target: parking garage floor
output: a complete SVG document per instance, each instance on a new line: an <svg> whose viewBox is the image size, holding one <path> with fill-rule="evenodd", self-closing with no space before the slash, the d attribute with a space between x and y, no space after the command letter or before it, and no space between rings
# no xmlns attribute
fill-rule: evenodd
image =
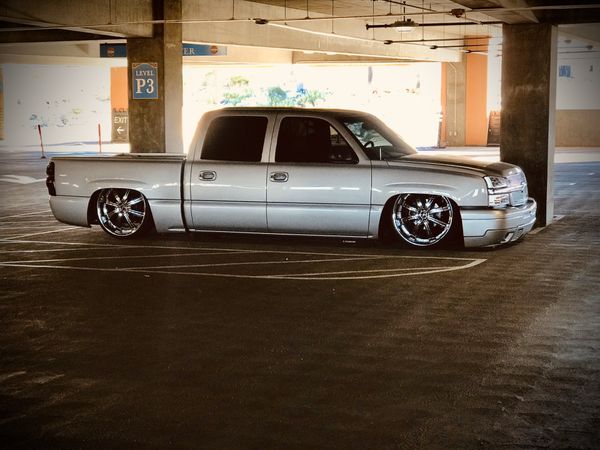
<svg viewBox="0 0 600 450"><path fill-rule="evenodd" d="M415 251L368 242L215 235L156 235L132 242L115 241L96 228L76 228L55 222L49 212L43 177L45 161L30 153L9 153L0 169L0 273L2 286L0 308L0 446L7 448L261 448L599 448L600 436L600 162L557 163L555 175L556 221L548 228L538 229L519 244L493 250L451 250Z"/></svg>

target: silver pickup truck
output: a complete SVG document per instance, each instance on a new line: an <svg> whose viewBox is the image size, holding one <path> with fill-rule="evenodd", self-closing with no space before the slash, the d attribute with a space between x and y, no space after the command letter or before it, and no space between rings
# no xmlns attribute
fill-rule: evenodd
<svg viewBox="0 0 600 450"><path fill-rule="evenodd" d="M466 246L492 246L518 240L531 230L535 222L536 202L528 196L526 177L519 167L505 163L487 163L461 158L418 153L374 116L357 111L283 108L229 108L206 113L200 121L188 155L152 154L128 154L98 157L53 157L47 169L47 183L53 215L61 222L84 226L98 224L110 235L119 238L135 237L152 228L159 232L180 231L261 233L372 238L390 237L417 247L432 246L457 237Z"/></svg>

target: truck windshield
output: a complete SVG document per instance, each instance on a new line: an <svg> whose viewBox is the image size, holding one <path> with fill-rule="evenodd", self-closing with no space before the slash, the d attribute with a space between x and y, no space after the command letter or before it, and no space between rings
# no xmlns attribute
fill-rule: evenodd
<svg viewBox="0 0 600 450"><path fill-rule="evenodd" d="M340 120L345 126L355 137L359 141L370 160L396 160L408 155L416 153L416 150L404 141L382 122L372 116L356 115L358 116L341 117Z"/></svg>

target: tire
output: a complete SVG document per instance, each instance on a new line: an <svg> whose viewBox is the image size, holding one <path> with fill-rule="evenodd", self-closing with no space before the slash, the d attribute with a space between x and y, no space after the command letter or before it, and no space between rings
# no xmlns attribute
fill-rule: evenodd
<svg viewBox="0 0 600 450"><path fill-rule="evenodd" d="M96 203L96 208L98 221L105 232L114 237L121 238L131 238L140 236L147 232L151 227L152 221L150 210L146 199L140 192L129 189L120 189L110 188L100 191Z"/></svg>
<svg viewBox="0 0 600 450"><path fill-rule="evenodd" d="M391 209L393 230L397 236L410 245L416 247L425 247L438 246L454 233L450 233L454 225L454 218L456 214L451 200L443 196L423 194L404 194L397 197Z"/></svg>

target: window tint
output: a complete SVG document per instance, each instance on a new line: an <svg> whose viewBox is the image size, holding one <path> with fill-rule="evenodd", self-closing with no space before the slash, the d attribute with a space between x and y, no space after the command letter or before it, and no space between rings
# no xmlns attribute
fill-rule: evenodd
<svg viewBox="0 0 600 450"><path fill-rule="evenodd" d="M276 162L323 163L354 164L358 162L358 158L345 139L327 121L313 118L289 117L283 119L280 126L276 151Z"/></svg>
<svg viewBox="0 0 600 450"><path fill-rule="evenodd" d="M201 159L209 160L236 161L247 162L257 162L261 160L262 153L268 119L264 117L240 116L225 116L217 118L210 123L203 146Z"/></svg>
<svg viewBox="0 0 600 450"><path fill-rule="evenodd" d="M389 128L376 118L358 115L354 115L349 117L343 117L339 118L361 144L365 152L371 160L396 160L408 155L416 153L414 149L404 141Z"/></svg>

